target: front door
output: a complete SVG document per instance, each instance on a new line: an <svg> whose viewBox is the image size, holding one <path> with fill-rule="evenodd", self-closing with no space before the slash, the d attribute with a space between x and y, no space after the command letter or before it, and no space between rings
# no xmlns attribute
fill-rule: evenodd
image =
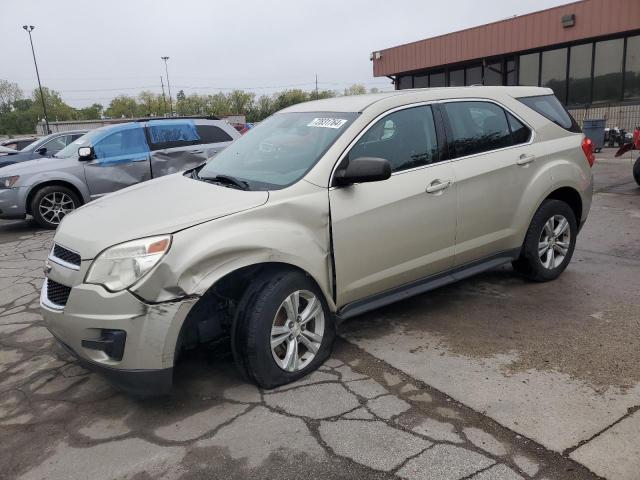
<svg viewBox="0 0 640 480"><path fill-rule="evenodd" d="M439 161L438 145L433 113L430 106L417 106L393 112L373 124L351 149L345 160L366 156L385 158L392 164L392 175L388 180L329 189L336 277L337 304L340 308L346 304L448 269L452 266L455 245L456 209L455 183L451 163Z"/></svg>
<svg viewBox="0 0 640 480"><path fill-rule="evenodd" d="M107 134L95 142L93 146L96 157L90 161L84 162L84 168L87 184L92 197L96 197L151 179L149 148L145 138L144 128L139 124L135 123L117 127L116 131Z"/></svg>

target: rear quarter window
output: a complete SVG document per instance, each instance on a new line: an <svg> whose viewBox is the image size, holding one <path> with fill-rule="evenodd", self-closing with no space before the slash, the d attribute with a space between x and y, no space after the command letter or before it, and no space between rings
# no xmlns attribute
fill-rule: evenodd
<svg viewBox="0 0 640 480"><path fill-rule="evenodd" d="M196 125L197 132L200 138L198 143L205 144L209 144L225 142L231 141L233 140L231 136L221 128L217 126L204 124L205 125Z"/></svg>
<svg viewBox="0 0 640 480"><path fill-rule="evenodd" d="M582 133L578 124L555 96L556 95L542 95L540 96L522 97L517 99L541 115L568 131L575 133Z"/></svg>

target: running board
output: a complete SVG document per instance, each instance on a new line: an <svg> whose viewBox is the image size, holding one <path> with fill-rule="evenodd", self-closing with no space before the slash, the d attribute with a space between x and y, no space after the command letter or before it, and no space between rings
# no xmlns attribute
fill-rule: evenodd
<svg viewBox="0 0 640 480"><path fill-rule="evenodd" d="M484 271L491 269L518 258L521 249L517 248L512 250L502 252L468 264L437 274L405 284L399 287L352 302L342 307L337 313L339 322L364 313L410 297L424 293L475 275Z"/></svg>

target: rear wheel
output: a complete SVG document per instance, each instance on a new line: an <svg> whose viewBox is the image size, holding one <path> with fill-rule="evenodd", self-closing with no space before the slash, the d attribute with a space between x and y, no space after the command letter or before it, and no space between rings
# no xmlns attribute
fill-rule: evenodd
<svg viewBox="0 0 640 480"><path fill-rule="evenodd" d="M513 262L514 269L530 279L536 281L549 281L555 279L564 271L571 259L575 247L577 231L577 224L574 212L565 202L558 200L545 200L534 215L526 235L524 244L519 258Z"/></svg>
<svg viewBox="0 0 640 480"><path fill-rule="evenodd" d="M39 189L35 194L31 202L31 213L35 221L42 227L49 229L55 229L66 215L70 213L82 204L77 194L70 189L66 187L58 185L50 185Z"/></svg>
<svg viewBox="0 0 640 480"><path fill-rule="evenodd" d="M246 378L265 388L272 388L297 380L314 370L323 363L330 354L335 337L335 329L332 315L320 290L310 278L300 272L282 270L259 276L248 289L240 303L232 335L236 363Z"/></svg>
<svg viewBox="0 0 640 480"><path fill-rule="evenodd" d="M640 155L636 160L633 167L633 176L637 184L640 185Z"/></svg>

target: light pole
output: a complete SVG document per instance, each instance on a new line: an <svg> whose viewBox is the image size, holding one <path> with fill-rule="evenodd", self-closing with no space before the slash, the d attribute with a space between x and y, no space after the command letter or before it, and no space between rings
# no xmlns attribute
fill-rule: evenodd
<svg viewBox="0 0 640 480"><path fill-rule="evenodd" d="M39 74L35 53L33 44L31 32L36 28L31 25L23 25L23 29L28 33L32 51L36 72L41 98L44 114L45 123L46 127L46 134L51 133L49 126L45 99L44 97L40 79Z"/></svg>
<svg viewBox="0 0 640 480"><path fill-rule="evenodd" d="M169 99L171 116L173 116L172 98L171 93L169 77L168 72L167 61L168 61L170 57L166 56L161 57L161 59L165 61L165 69L167 81Z"/></svg>

